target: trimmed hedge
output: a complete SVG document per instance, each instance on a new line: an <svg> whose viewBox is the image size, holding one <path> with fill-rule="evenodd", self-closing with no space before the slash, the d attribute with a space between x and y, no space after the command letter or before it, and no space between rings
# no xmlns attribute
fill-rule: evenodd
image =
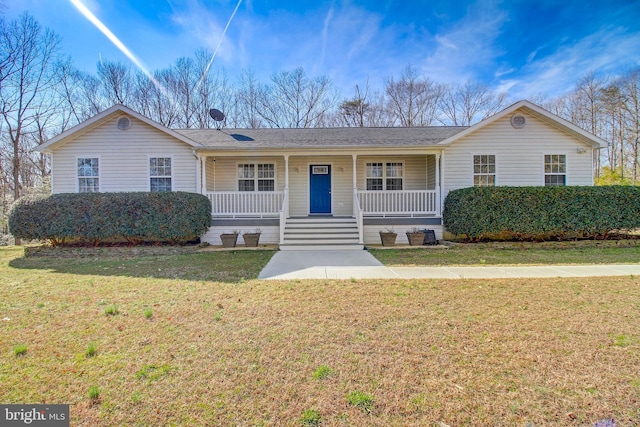
<svg viewBox="0 0 640 427"><path fill-rule="evenodd" d="M211 223L211 203L206 196L194 193L180 192L132 192L128 193L69 193L52 195L44 198L20 199L13 206L9 214L9 231L14 237L29 240L48 240L52 245L67 244L97 245L102 243L125 242L136 244L147 242L164 242L181 244L195 240L209 228Z"/></svg>
<svg viewBox="0 0 640 427"><path fill-rule="evenodd" d="M450 192L445 200L443 215L443 224L450 233L472 240L496 239L505 240L533 240L581 238L606 238L610 233L630 230L640 228L640 187L626 186L550 186L548 187L474 187L455 190Z"/></svg>

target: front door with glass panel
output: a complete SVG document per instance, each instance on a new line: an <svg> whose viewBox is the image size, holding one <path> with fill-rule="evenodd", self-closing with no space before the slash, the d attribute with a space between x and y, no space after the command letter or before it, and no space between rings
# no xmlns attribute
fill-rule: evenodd
<svg viewBox="0 0 640 427"><path fill-rule="evenodd" d="M331 165L310 165L310 214L331 214Z"/></svg>

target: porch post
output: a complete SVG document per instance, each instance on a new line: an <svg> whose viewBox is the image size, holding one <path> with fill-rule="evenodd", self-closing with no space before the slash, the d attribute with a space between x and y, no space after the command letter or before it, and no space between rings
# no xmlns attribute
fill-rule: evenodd
<svg viewBox="0 0 640 427"><path fill-rule="evenodd" d="M202 163L200 154L193 150L192 152L196 160L196 187L195 192L199 191L201 195L202 193Z"/></svg>
<svg viewBox="0 0 640 427"><path fill-rule="evenodd" d="M206 171L207 157L206 155L202 157L200 157L200 165L202 173L201 174L201 194L206 194L207 188L207 178Z"/></svg>
<svg viewBox="0 0 640 427"><path fill-rule="evenodd" d="M284 155L285 165L285 189L288 189L289 187L289 155L287 154Z"/></svg>
<svg viewBox="0 0 640 427"><path fill-rule="evenodd" d="M436 156L436 163L435 161L436 167L435 179L436 189L436 203L437 215L441 215L442 211L441 200L442 192L440 180L441 167L440 166L441 158L441 154L437 153Z"/></svg>
<svg viewBox="0 0 640 427"><path fill-rule="evenodd" d="M357 190L357 154L352 154L353 166L352 179L353 183L353 187L354 191Z"/></svg>

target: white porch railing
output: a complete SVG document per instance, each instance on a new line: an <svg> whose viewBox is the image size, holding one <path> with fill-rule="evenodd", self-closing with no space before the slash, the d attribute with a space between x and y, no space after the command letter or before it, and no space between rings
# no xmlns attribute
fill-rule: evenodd
<svg viewBox="0 0 640 427"><path fill-rule="evenodd" d="M404 216L429 215L434 215L438 214L437 191L433 190L403 190L399 191L357 191L360 204L365 216L387 216L400 215Z"/></svg>
<svg viewBox="0 0 640 427"><path fill-rule="evenodd" d="M212 203L212 216L216 217L257 217L261 218L268 217L278 217L282 208L284 197L284 191L276 191L274 192L207 192L206 195Z"/></svg>

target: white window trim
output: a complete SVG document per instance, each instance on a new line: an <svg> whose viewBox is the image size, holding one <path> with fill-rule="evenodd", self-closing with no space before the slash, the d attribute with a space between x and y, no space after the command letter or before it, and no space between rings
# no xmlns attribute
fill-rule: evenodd
<svg viewBox="0 0 640 427"><path fill-rule="evenodd" d="M488 156L494 156L495 160L494 186L499 186L498 174L499 170L498 166L499 162L499 158L498 154L489 152L483 152L481 153L472 153L470 158L471 168L471 186L475 186L474 179L476 175L474 172L474 157L483 155ZM487 174L481 174L484 175L489 175Z"/></svg>
<svg viewBox="0 0 640 427"><path fill-rule="evenodd" d="M171 180L171 190L169 191L174 191L174 181L175 177L174 170L175 164L173 155L148 155L146 164L147 174L147 191L151 192L151 178L168 178L165 176L151 176L150 163L151 158L169 158L171 161L171 176L167 176L172 179Z"/></svg>
<svg viewBox="0 0 640 427"><path fill-rule="evenodd" d="M254 181L254 192L268 193L270 191L258 191L258 164L263 165L268 164L273 165L274 169L274 175L273 179L274 183L274 193L278 188L277 175L278 177L278 166L277 162L273 161L237 161L234 169L235 179L236 191L240 192L239 182L240 178L238 176L238 169L239 165L246 165L250 164L254 166L254 171L255 175L253 179Z"/></svg>
<svg viewBox="0 0 640 427"><path fill-rule="evenodd" d="M79 179L88 177L82 177L78 176L78 159L98 158L98 192L102 192L102 173L103 165L102 160L100 155L76 155L74 164L75 176L75 189L76 193L80 193L79 184Z"/></svg>
<svg viewBox="0 0 640 427"><path fill-rule="evenodd" d="M404 191L406 188L406 167L405 160L365 160L364 165L364 174L365 176L364 187L366 191ZM386 168L388 163L396 163L402 165L402 186L403 190L387 190L387 175ZM383 190L366 190L367 186L367 179L374 179L380 177L371 177L367 176L367 165L374 163L383 163L383 173L382 177L383 183Z"/></svg>
<svg viewBox="0 0 640 427"><path fill-rule="evenodd" d="M545 170L545 156L550 155L565 155L565 174L564 172L565 180L565 186L569 186L569 155L565 152L546 152L542 154L542 186L546 186L545 179L547 175L562 175L560 174L547 174Z"/></svg>

